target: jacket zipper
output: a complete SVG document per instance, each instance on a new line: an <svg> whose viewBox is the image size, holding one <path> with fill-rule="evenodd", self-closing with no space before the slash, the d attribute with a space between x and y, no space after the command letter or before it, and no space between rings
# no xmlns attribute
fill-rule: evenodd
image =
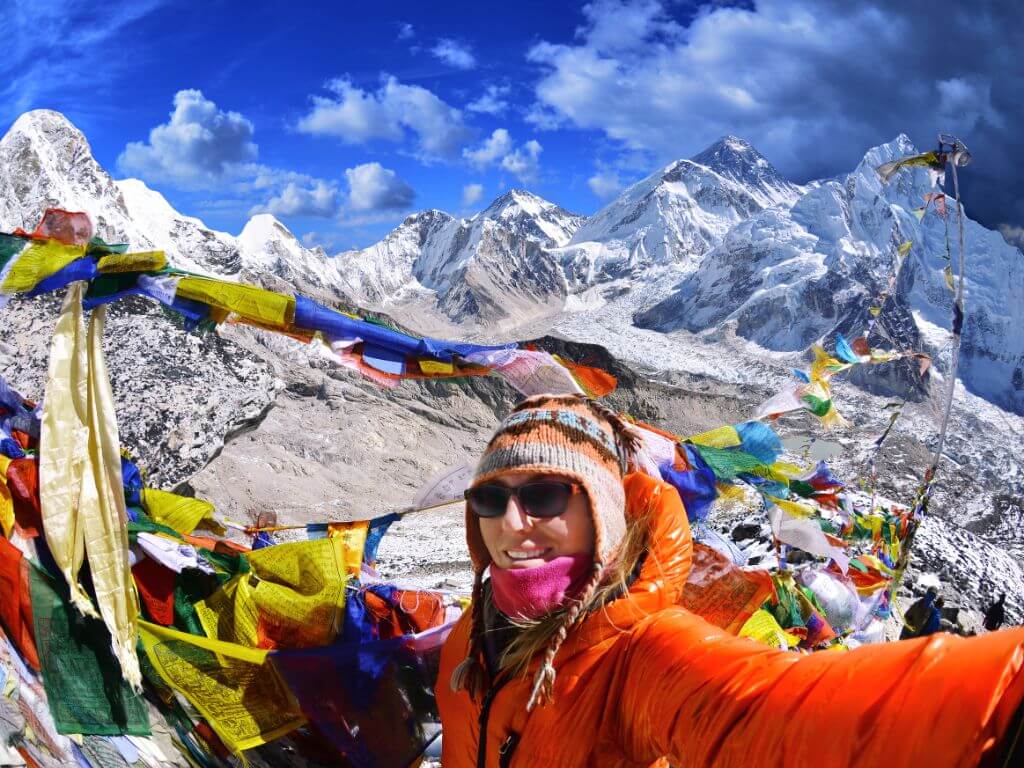
<svg viewBox="0 0 1024 768"><path fill-rule="evenodd" d="M487 727L492 703L497 694L512 677L504 674L497 679L484 696L479 717L479 730L477 768L486 768L487 746ZM502 744L503 749L508 740Z"/></svg>
<svg viewBox="0 0 1024 768"><path fill-rule="evenodd" d="M520 733L512 732L501 745L499 749L499 768L510 768L512 760L513 754L520 740Z"/></svg>

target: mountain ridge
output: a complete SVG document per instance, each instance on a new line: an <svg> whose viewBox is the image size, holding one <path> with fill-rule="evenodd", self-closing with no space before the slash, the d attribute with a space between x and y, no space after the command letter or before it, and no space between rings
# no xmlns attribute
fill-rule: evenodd
<svg viewBox="0 0 1024 768"><path fill-rule="evenodd" d="M305 294L354 309L386 312L414 331L493 340L541 338L551 327L568 357L600 351L614 363L621 389L609 399L611 406L687 435L744 419L808 360L798 343L779 350L743 335L738 313L772 298L758 290L789 287L772 300L819 312L808 327L816 333L860 330L858 316L827 317L834 293L848 290L850 307L866 306L884 273L884 257L897 236L916 236L922 250L886 317L898 315L897 339L943 349L949 316L935 269L942 224L930 214L916 230L919 179L899 178L885 192L870 179L881 154L868 152L856 173L799 187L777 179L748 145L728 136L707 157L671 163L621 194L607 230L594 224L526 192L510 191L470 218L430 210L409 216L377 245L334 257L302 246L282 223L269 216L254 217L238 235L219 232L176 212L158 192L135 180L114 181L92 157L85 137L59 113L32 113L0 140L0 228L32 227L46 206L86 209L104 239L130 242L135 249L163 248L177 266ZM113 304L105 340L123 443L141 459L156 487L191 489L237 520L254 507L273 505L290 522L381 513L405 504L425 478L475 455L512 400L493 380L413 383L387 391L317 357L315 347L227 323L209 334L187 334L157 307L139 298ZM1014 442L1024 431L1024 421L959 387L942 474L931 501L944 526L965 527L1019 559L1024 556L1024 538L1000 511L1024 494L1024 469ZM30 398L43 396L48 347L60 297L14 298L2 312L4 374ZM835 383L837 407L858 424L857 437L844 433L819 440L837 446L833 463L839 476L863 480L870 442L885 426L887 393L904 395L906 383L882 365L867 372L862 389L842 378ZM928 458L938 398L929 392L907 405L879 462L879 492L907 501ZM717 299L728 312L694 329L656 331L634 325L632 318L671 298L688 279L707 308ZM967 238L978 269L1013 264L988 232L971 224ZM975 305L998 310L998 284L1012 277L996 270L988 283L973 285ZM1011 364L1015 346L976 346L972 357L1002 370ZM734 281L729 270L751 264L753 243L762 245L766 268ZM984 574L970 578L951 568L973 600L992 589ZM773 233L790 236L794 257L813 260L808 270L771 247ZM781 433L799 436L811 430L803 413L780 421ZM800 291L832 270L835 292L814 288L805 302ZM609 230L644 200L633 230ZM947 563L957 552L952 545L935 561L935 547L918 563ZM975 327L995 327L1001 318L992 310ZM889 153L910 153L910 145L898 138ZM936 375L942 376L948 361L936 353Z"/></svg>

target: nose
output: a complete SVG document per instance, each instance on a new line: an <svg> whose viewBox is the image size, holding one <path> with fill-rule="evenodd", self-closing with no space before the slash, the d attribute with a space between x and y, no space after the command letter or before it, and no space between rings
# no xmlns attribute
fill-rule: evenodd
<svg viewBox="0 0 1024 768"><path fill-rule="evenodd" d="M520 532L529 528L532 524L532 520L522 509L516 497L513 495L509 497L504 515L502 519L504 529L509 532Z"/></svg>

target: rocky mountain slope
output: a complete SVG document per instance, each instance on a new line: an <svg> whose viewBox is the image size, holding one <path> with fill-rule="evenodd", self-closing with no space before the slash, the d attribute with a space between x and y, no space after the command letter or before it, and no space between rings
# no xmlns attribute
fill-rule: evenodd
<svg viewBox="0 0 1024 768"><path fill-rule="evenodd" d="M918 241L893 313L903 340L941 351L948 307L935 291L936 223L906 219L920 182L915 178L889 191L870 186L869 163L907 149L898 143L874 150L850 179L800 188L783 179L749 144L729 137L690 160L678 161L639 183L587 220L524 191L513 190L469 220L432 210L411 216L376 246L334 257L304 247L273 216L256 216L238 236L214 231L174 210L160 194L136 180L114 181L93 159L85 137L56 112L23 115L0 142L0 229L32 227L46 206L87 210L103 238L166 251L172 262L188 269L304 292L338 304L388 313L421 332L493 338L538 336L555 327L547 342L577 360L606 367L621 380L613 405L684 434L742 420L805 360L800 341L854 326L884 270L889 239L905 235ZM215 502L224 518L242 520L255 509L276 509L285 522L364 517L404 505L426 479L444 468L473 458L513 398L496 380L444 383L407 383L388 391L335 367L288 339L227 325L216 334L191 335L151 303L133 299L114 306L105 342L126 445L140 456L156 486L189 488ZM1019 338L995 339L985 330L1016 322L1013 307L998 311L999 281L1016 290L1003 266L1011 256L973 223L968 233L974 308L968 389L960 392L940 487L936 488L934 542L923 544L917 564L953 579L964 600L975 601L997 589L1010 588L1013 611L1024 610L1023 541L1001 509L1020 508L1023 420L993 404L1013 401L1012 369L1020 362ZM60 301L54 297L13 301L0 312L0 366L13 383L31 397L42 396L49 339ZM455 514L404 521L382 550L397 575L428 581L465 576ZM908 500L933 438L937 399L931 387L909 406L880 463L881 491ZM824 439L844 476L863 479L868 446L885 418L879 381L837 383L836 398L857 429ZM805 438L817 429L798 415L779 424L788 439ZM776 305L784 322L765 312ZM999 567L978 573L982 561ZM992 382L988 391L970 376Z"/></svg>
<svg viewBox="0 0 1024 768"><path fill-rule="evenodd" d="M492 331L512 330L531 320L557 314L564 304L566 288L549 249L566 244L584 219L528 192L516 189L507 192L471 219L458 219L436 209L412 215L381 242L364 250L342 253L335 259L347 292L357 303L401 317L417 317L422 325L424 309L451 334L455 323Z"/></svg>

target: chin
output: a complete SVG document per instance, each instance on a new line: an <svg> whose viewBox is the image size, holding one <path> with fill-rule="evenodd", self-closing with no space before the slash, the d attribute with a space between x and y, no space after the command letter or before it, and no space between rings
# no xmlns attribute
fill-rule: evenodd
<svg viewBox="0 0 1024 768"><path fill-rule="evenodd" d="M506 570L519 569L527 569L541 566L547 564L554 556L550 558L535 558L528 560L507 560L508 565L503 566Z"/></svg>

